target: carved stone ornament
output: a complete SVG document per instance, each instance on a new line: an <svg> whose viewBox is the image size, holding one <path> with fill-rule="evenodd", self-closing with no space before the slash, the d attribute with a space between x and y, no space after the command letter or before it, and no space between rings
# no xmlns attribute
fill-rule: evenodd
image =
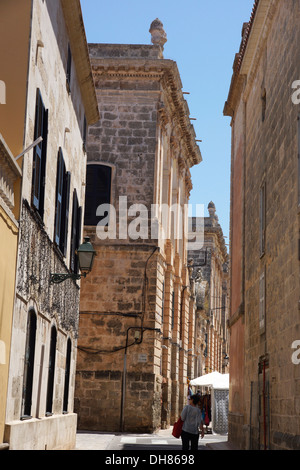
<svg viewBox="0 0 300 470"><path fill-rule="evenodd" d="M164 45L167 41L167 36L165 31L164 30L162 22L157 18L151 23L149 31L151 34L151 41L154 45L158 45L162 47L163 50L164 46Z"/></svg>

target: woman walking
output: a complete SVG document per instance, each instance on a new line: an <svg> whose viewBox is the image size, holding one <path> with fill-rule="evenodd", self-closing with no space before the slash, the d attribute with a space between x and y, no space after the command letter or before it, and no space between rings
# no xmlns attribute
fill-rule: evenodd
<svg viewBox="0 0 300 470"><path fill-rule="evenodd" d="M201 432L201 438L205 437L204 436L204 430L203 425L202 414L198 406L200 399L199 395L193 395L190 400L190 404L185 406L182 411L181 415L181 419L184 421L181 435L182 441L182 451L188 451L191 443L191 451L198 451L199 431L200 428Z"/></svg>

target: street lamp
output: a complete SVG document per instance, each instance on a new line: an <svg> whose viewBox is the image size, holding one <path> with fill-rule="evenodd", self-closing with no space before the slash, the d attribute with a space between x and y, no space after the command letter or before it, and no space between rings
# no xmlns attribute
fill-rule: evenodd
<svg viewBox="0 0 300 470"><path fill-rule="evenodd" d="M81 270L81 274L70 273L66 274L54 273L50 275L50 283L58 284L68 279L79 280L87 275L92 269L93 264L96 253L91 243L89 237L84 237L84 243L82 243L76 252L77 257L78 255L79 269Z"/></svg>

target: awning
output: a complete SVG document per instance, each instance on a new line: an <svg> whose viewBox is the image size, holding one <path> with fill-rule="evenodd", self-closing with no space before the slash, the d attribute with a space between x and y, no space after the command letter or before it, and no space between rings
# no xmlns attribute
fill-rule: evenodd
<svg viewBox="0 0 300 470"><path fill-rule="evenodd" d="M209 387L209 386L215 389L229 389L229 374L222 374L216 371L213 372L202 376L201 376L190 381L190 385L195 386L205 386Z"/></svg>

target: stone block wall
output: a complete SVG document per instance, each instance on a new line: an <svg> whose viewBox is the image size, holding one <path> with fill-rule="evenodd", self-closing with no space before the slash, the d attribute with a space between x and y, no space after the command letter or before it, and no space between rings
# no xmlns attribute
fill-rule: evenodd
<svg viewBox="0 0 300 470"><path fill-rule="evenodd" d="M170 425L170 420L177 419L180 408L185 404L187 388L187 369L189 290L182 297L182 291L189 281L186 270L186 244L176 240L170 223L171 215L168 211L167 237L161 238L161 219L157 209L155 216L157 233L151 237L151 205L165 203L169 207L172 203L185 204L191 185L189 168L193 159L200 160L200 154L186 150L193 137L190 124L184 137L186 107L182 106L183 97L178 95L181 86L175 62L163 60L159 46L93 44L89 46L101 120L89 129L87 146L88 164L102 164L112 167L110 202L116 212L116 236L112 238L113 224L108 222L107 237L99 237L99 227L86 224L85 229L98 253L92 273L82 282L79 333L79 348L76 387L76 405L80 428L111 431L152 432L159 427ZM138 214L128 213L125 235L121 234L120 208L123 201L125 197L124 208L130 210L133 205L142 205L148 215L146 234L135 239L128 230ZM127 337L129 344L125 360L125 349Z"/></svg>
<svg viewBox="0 0 300 470"><path fill-rule="evenodd" d="M97 249L97 256L92 276L87 277L83 284L80 311L79 337L75 405L79 418L78 423L79 429L86 429L108 431L120 431L122 403L124 399L124 426L127 431L151 432L160 425L161 386L158 378L160 374L160 358L156 351L161 342L160 335L152 329L161 327L161 318L157 318L157 286L156 280L158 267L153 247L137 246L119 246L101 247L96 241L92 243ZM126 375L126 393L124 397L122 392L124 371ZM147 261L153 253L151 262L146 271ZM126 351L126 365L124 365L125 353ZM143 331L142 327L151 329Z"/></svg>
<svg viewBox="0 0 300 470"><path fill-rule="evenodd" d="M257 34L258 47L246 53L241 71L248 76L236 87L237 99L233 116L233 173L232 240L233 258L239 250L234 243L238 229L236 225L241 215L235 212L240 182L233 177L242 164L242 193L245 202L240 209L242 216L242 255L236 258L242 267L242 292L244 307L231 326L231 345L230 360L235 353L239 359L233 372L235 377L243 377L241 386L236 388L244 392L236 412L230 414L230 438L242 448L299 449L299 388L300 366L292 362L292 342L299 339L300 330L299 315L299 207L298 203L299 173L299 128L298 124L299 106L292 101L292 83L300 77L300 62L296 58L299 39L300 2L256 2L256 12L249 41ZM236 341L237 324L242 321L244 325L244 346ZM264 203L265 210L262 218L260 198L261 187L265 187ZM261 250L261 223L263 219L264 251ZM240 292L233 292L235 286L232 275L232 302ZM230 400L236 400L233 393ZM250 64L249 53L253 57Z"/></svg>

